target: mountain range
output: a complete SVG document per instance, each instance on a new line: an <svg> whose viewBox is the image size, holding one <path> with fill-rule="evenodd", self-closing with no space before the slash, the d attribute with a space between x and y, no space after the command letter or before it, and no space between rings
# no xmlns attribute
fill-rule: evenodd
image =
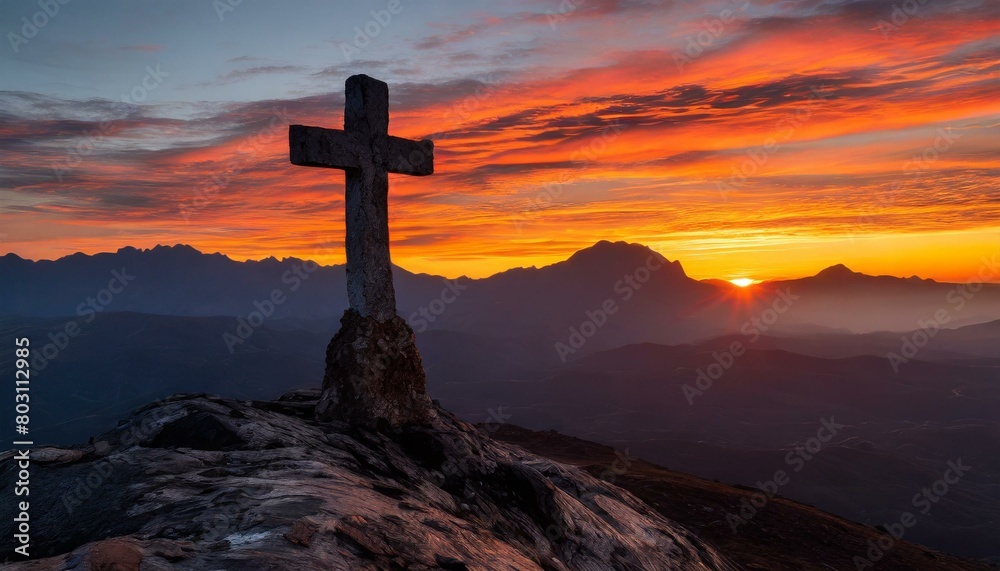
<svg viewBox="0 0 1000 571"><path fill-rule="evenodd" d="M636 342L685 343L727 334L852 332L911 331L928 324L949 328L1000 319L1000 284L948 284L913 277L869 276L835 265L807 278L766 282L743 288L715 280L698 281L686 275L679 261L670 261L643 245L601 241L564 261L540 268L517 268L479 279L415 274L394 266L398 311L416 331L445 330L498 337L535 338L554 347L561 342L571 350L552 353L564 359ZM114 253L90 255L75 254L53 261L29 261L10 253L0 258L0 314L33 317L93 316L97 311L124 311L190 317L224 316L248 318L258 311L268 319L295 318L313 320L338 319L347 306L344 265L324 266L295 258L237 262L219 253L205 254L185 245L147 249L123 248ZM124 272L128 284L107 289L117 274ZM600 328L600 335L584 336L581 329Z"/></svg>

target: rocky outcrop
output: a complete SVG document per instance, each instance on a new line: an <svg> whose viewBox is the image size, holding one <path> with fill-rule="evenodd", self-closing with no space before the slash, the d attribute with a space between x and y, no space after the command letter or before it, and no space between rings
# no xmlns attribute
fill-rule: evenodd
<svg viewBox="0 0 1000 571"><path fill-rule="evenodd" d="M273 402L240 402L202 395L176 396L140 409L116 428L98 436L94 445L75 447L82 454L50 454L51 462L32 468L32 555L39 560L11 565L11 569L242 569L503 569L507 570L628 569L733 569L716 551L630 494L583 472L495 441L441 409L429 424L375 432L313 418L318 392L293 393ZM0 479L8 487L15 475L6 461ZM13 520L8 501L0 509L2 521Z"/></svg>
<svg viewBox="0 0 1000 571"><path fill-rule="evenodd" d="M397 427L408 423L427 423L435 416L426 388L426 379L421 358L416 346L413 331L403 319L397 316L384 320L364 316L350 308L341 319L341 327L328 345L322 395L317 408L317 416L323 420L340 420L356 426L375 428L381 426Z"/></svg>

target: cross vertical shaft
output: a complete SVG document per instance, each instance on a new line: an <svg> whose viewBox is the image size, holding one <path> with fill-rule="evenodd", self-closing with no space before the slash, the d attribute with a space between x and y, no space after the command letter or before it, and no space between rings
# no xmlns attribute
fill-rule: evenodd
<svg viewBox="0 0 1000 571"><path fill-rule="evenodd" d="M424 176L433 174L433 144L430 140L414 141L388 135L388 85L364 74L348 77L346 88L344 130L292 125L289 130L290 160L295 165L343 169L346 173L346 237L348 296L350 307L363 316L385 321L396 316L395 297L389 248L388 209L388 173Z"/></svg>
<svg viewBox="0 0 1000 571"><path fill-rule="evenodd" d="M385 154L388 150L388 88L385 83L363 76L352 76L346 81L345 131L358 134L360 140L369 142L368 153L359 153L360 168L346 168L346 234L348 299L350 306L363 316L385 321L396 315L395 298L389 249L388 208L388 173L380 166L386 163Z"/></svg>

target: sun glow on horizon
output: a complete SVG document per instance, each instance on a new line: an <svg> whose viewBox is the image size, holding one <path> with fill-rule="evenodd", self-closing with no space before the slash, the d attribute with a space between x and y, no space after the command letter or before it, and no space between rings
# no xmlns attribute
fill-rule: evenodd
<svg viewBox="0 0 1000 571"><path fill-rule="evenodd" d="M756 280L749 278L737 278L733 279L729 279L730 283L742 288L748 287L756 282Z"/></svg>

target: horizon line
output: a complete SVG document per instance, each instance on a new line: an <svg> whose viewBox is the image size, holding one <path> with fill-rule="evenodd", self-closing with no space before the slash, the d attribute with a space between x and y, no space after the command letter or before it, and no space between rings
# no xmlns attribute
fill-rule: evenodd
<svg viewBox="0 0 1000 571"><path fill-rule="evenodd" d="M638 242L616 241L602 239L587 247L574 252L564 259L542 266L515 266L480 277L470 277L464 274L452 277L424 272L414 272L392 261L393 266L414 275L426 275L452 279L485 280L513 270L542 269L566 262L576 254L592 249L604 243L615 245L620 244L644 248L660 256L669 262L678 264L686 277L699 282L721 282L738 287L732 281L736 279L746 278L754 281L748 287L770 283L797 280L815 277L828 270L844 268L842 270L856 275L868 277L886 277L904 280L911 280L915 278L921 281L942 284L977 283L990 284L1000 284L1000 281L963 282L940 281L933 278L925 278L915 274L908 276L901 276L889 274L868 274L851 270L846 264L839 262L823 267L813 274L795 277L781 276L762 279L747 275L734 276L729 278L714 277L696 278L688 275L679 259L672 260L650 247ZM346 265L346 261L332 264L323 264L310 259L293 256L279 257L272 255L257 259L251 258L239 259L222 252L207 252L189 244L179 243L173 244L158 244L147 249L129 245L120 247L114 251L104 251L89 253L78 251L53 259L40 258L36 259L26 258L12 251L2 254L0 259L12 255L22 260L34 263L46 262L52 263L75 256L94 257L98 255L113 255L129 249L141 252L150 252L156 249L188 248L203 256L220 255L235 263L261 263L267 260L282 262L289 260L296 260L313 263L320 267L334 267Z"/></svg>

